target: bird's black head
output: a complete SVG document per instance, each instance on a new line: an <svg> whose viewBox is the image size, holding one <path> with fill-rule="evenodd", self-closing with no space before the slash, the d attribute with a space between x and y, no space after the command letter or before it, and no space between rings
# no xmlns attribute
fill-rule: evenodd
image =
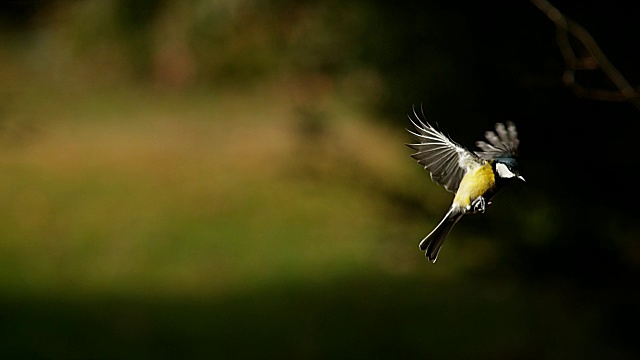
<svg viewBox="0 0 640 360"><path fill-rule="evenodd" d="M495 171L498 176L503 179L513 179L517 178L523 181L525 180L520 174L518 166L518 162L514 158L508 157L504 157L495 159L494 165Z"/></svg>

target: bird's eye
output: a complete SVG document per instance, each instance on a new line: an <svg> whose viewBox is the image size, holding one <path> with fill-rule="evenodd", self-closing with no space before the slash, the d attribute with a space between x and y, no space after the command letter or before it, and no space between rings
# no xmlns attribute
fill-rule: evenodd
<svg viewBox="0 0 640 360"><path fill-rule="evenodd" d="M496 170L498 174L501 178L511 178L516 176L505 164L501 163L497 163L496 166Z"/></svg>

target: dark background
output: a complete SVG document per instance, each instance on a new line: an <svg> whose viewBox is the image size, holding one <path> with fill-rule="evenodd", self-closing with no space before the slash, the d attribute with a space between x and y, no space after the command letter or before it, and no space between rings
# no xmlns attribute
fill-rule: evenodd
<svg viewBox="0 0 640 360"><path fill-rule="evenodd" d="M0 4L2 108L5 186L2 202L4 247L0 328L4 352L12 357L73 358L174 358L211 357L310 358L636 358L640 353L633 329L638 322L640 252L636 208L636 162L640 109L629 102L611 102L579 97L561 82L565 65L557 44L555 25L529 1L441 1L419 2L262 1L228 2L187 1L179 6L170 1L50 1L7 1ZM254 177L249 189L232 188L229 203L241 202L231 213L205 212L195 225L175 219L180 240L199 238L206 244L170 250L167 259L182 256L185 263L209 264L227 251L229 265L187 268L196 285L184 288L171 262L144 263L128 273L118 261L102 260L100 273L117 273L109 281L97 280L72 265L91 258L83 247L67 250L60 264L46 262L62 239L75 239L75 232L56 233L44 256L35 250L51 233L49 228L12 228L23 210L40 202L23 202L11 194L30 180L54 206L47 215L63 229L75 226L76 215L56 220L68 205L94 200L79 190L64 190L57 205L59 190L86 186L87 194L110 190L98 184L122 181L94 160L87 173L70 170L50 181L48 167L21 156L59 132L72 134L76 128L120 129L108 116L88 120L76 108L138 116L152 130L163 109L151 111L160 103L186 99L169 123L184 124L191 111L209 112L197 99L222 97L212 107L237 102L244 113L269 113L273 93L291 95L291 126L303 145L285 151L283 168L271 158L246 173L220 167L205 176L228 174L230 184ZM496 121L514 120L520 133L522 173L528 182L507 187L485 215L470 217L456 226L435 265L424 260L416 245L445 212L450 194L434 185L406 154L384 156L384 149L399 148L411 138L403 133L412 105L423 106L427 117L455 140L471 147ZM639 84L640 5L633 1L555 1L553 5L589 31L608 58L633 86ZM279 130L280 120L247 120L230 112L211 120L215 139L201 148L239 164L263 152L261 147L225 154L224 133L270 140L268 131L250 131L254 125ZM157 231L105 234L87 224L86 248L128 236L152 250L163 228ZM361 118L355 127L364 133L362 142L341 152L342 118ZM279 263L279 253L298 258L295 240L304 244L302 252L325 251L329 254L308 271L304 261ZM577 82L588 88L616 89L601 70L576 71ZM177 201L163 204L168 222L193 210L193 204ZM341 218L328 222L291 204L305 200ZM279 222L289 243L262 234ZM237 248L213 245L222 238L245 244ZM301 184L298 192L283 191L286 184ZM165 58L161 44L177 44ZM99 182L84 183L95 170ZM586 54L578 41L572 40L578 54ZM184 34L182 40L169 37L164 32ZM245 258L244 250L265 253ZM278 175L259 180L272 168ZM336 104L346 115L334 118ZM354 247L333 249L346 241ZM232 280L208 282L210 276Z"/></svg>

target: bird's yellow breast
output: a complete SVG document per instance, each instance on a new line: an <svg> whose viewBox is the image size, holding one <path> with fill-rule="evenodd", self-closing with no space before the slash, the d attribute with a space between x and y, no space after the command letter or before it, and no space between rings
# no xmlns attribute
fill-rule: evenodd
<svg viewBox="0 0 640 360"><path fill-rule="evenodd" d="M453 202L456 205L463 208L469 206L471 202L480 196L482 196L494 188L495 184L495 176L491 164L487 162L481 166L468 171L464 176L461 181Z"/></svg>

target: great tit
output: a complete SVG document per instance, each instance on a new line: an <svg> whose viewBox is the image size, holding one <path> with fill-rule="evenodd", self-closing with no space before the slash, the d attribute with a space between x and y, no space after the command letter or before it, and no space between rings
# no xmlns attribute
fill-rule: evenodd
<svg viewBox="0 0 640 360"><path fill-rule="evenodd" d="M516 126L511 122L495 124L495 131L486 131L485 136L487 141L477 141L476 145L481 151L472 152L455 142L420 117L414 107L413 114L409 114L409 119L415 128L415 132L408 130L419 143L405 144L417 152L411 155L421 165L430 172L432 180L455 194L452 205L440 223L419 244L420 250L425 251L426 258L434 264L446 237L453 227L465 214L484 213L492 198L498 190L511 180L516 179L524 180L519 171L516 159L519 143ZM423 119L425 113L421 111Z"/></svg>

